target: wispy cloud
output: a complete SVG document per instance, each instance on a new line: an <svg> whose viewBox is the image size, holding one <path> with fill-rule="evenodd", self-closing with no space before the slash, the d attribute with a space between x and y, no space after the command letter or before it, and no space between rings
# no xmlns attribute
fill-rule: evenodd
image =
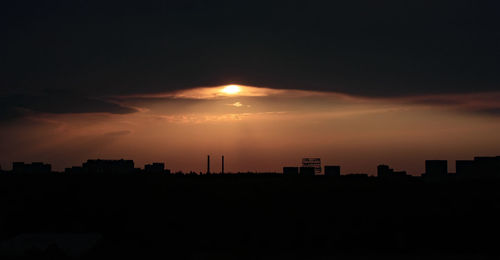
<svg viewBox="0 0 500 260"><path fill-rule="evenodd" d="M287 113L284 111L279 111L275 112L271 112L249 113L238 113L216 114L196 114L174 115L160 115L156 117L159 119L164 120L170 123L193 124L197 124L213 122L223 122L240 121L246 119L259 119L268 118L272 116L282 115Z"/></svg>
<svg viewBox="0 0 500 260"><path fill-rule="evenodd" d="M231 106L237 107L241 107L244 105L240 102L236 102L230 105L233 105Z"/></svg>

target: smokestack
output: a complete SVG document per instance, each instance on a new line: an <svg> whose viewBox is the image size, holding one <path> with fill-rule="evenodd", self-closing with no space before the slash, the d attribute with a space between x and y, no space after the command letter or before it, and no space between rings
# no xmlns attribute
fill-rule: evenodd
<svg viewBox="0 0 500 260"><path fill-rule="evenodd" d="M224 174L224 157L222 154L222 166L221 170L222 168L221 173Z"/></svg>
<svg viewBox="0 0 500 260"><path fill-rule="evenodd" d="M210 174L210 157L211 156L207 155L207 174Z"/></svg>

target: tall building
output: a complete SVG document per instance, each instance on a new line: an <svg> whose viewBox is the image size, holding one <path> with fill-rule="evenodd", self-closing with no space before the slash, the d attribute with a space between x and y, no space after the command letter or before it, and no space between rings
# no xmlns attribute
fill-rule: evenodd
<svg viewBox="0 0 500 260"><path fill-rule="evenodd" d="M481 177L479 178L489 178L487 179L495 178L499 178L500 176L500 156L495 156L497 157L474 157L475 172Z"/></svg>
<svg viewBox="0 0 500 260"><path fill-rule="evenodd" d="M475 161L471 160L456 160L456 174L457 178L463 179L464 178L473 178L478 176L475 172Z"/></svg>
<svg viewBox="0 0 500 260"><path fill-rule="evenodd" d="M495 157L474 157L474 160L456 160L456 170L457 178L462 179L496 179L500 178L500 155Z"/></svg>

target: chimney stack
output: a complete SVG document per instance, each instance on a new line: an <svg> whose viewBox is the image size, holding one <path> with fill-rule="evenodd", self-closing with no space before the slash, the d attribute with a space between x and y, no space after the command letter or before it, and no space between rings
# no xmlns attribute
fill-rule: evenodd
<svg viewBox="0 0 500 260"><path fill-rule="evenodd" d="M221 170L222 168L221 173L224 174L224 157L222 154L222 166Z"/></svg>
<svg viewBox="0 0 500 260"><path fill-rule="evenodd" d="M207 155L207 173L205 174L210 174L210 155Z"/></svg>

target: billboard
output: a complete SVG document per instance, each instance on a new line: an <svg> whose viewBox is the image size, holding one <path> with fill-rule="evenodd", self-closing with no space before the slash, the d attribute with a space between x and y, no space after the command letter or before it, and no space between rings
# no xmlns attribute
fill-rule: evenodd
<svg viewBox="0 0 500 260"><path fill-rule="evenodd" d="M316 175L321 173L321 162L320 158L303 158L302 161L302 166L305 167L312 167L315 169L315 173Z"/></svg>

